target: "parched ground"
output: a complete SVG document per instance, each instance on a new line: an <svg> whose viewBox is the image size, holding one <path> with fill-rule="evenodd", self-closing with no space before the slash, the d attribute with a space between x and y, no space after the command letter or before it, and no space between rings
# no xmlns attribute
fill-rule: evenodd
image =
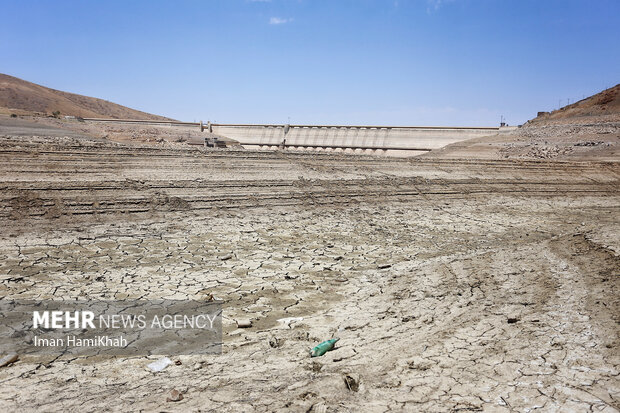
<svg viewBox="0 0 620 413"><path fill-rule="evenodd" d="M121 145L69 138L32 138L0 137L0 287L3 297L48 299L89 298L216 298L224 301L224 344L221 356L164 355L182 362L154 375L145 366L158 357L78 358L23 357L0 370L0 408L9 411L366 411L576 411L612 412L620 410L619 349L620 294L620 166L615 162L487 161L379 158L359 156L230 150L210 151ZM309 358L309 348L331 337L340 337L336 350L318 358ZM183 401L166 402L173 388L183 393ZM237 329L235 319L252 319L250 329ZM304 319L289 323L277 321L291 316Z"/></svg>

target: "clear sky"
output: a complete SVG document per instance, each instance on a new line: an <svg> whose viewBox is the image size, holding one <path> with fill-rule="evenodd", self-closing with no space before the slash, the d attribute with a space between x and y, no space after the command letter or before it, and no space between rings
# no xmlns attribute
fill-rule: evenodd
<svg viewBox="0 0 620 413"><path fill-rule="evenodd" d="M57 89L101 98L141 110L187 121L197 120L238 123L302 123L404 125L497 125L502 114L510 125L523 123L541 110L549 110L620 83L620 0L307 0L137 1L62 1L0 0L0 72Z"/></svg>

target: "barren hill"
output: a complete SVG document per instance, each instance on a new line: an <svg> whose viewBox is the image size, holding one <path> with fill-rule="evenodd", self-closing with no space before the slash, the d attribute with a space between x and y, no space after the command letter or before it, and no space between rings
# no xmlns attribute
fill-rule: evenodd
<svg viewBox="0 0 620 413"><path fill-rule="evenodd" d="M511 132L458 142L422 156L433 158L477 158L496 159L500 158L521 159L596 160L620 161L620 84L575 103L551 112L539 112L538 116Z"/></svg>
<svg viewBox="0 0 620 413"><path fill-rule="evenodd" d="M538 123L558 120L559 121L565 121L578 122L587 118L597 117L612 118L605 120L620 121L620 84L570 105L565 106L557 110L550 112L539 112L538 116L527 123Z"/></svg>
<svg viewBox="0 0 620 413"><path fill-rule="evenodd" d="M43 113L48 115L58 111L62 115L85 117L130 119L155 120L169 120L171 119L136 110L101 99L65 92L49 88L4 74L0 74L0 112L5 112L25 114Z"/></svg>

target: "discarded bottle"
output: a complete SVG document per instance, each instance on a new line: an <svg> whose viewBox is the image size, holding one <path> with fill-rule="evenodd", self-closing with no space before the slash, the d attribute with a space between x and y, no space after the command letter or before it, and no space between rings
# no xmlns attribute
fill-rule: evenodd
<svg viewBox="0 0 620 413"><path fill-rule="evenodd" d="M339 338L335 338L323 342L318 345L312 349L310 353L312 358L313 357L318 357L323 355L328 351L332 350L334 347L336 342L339 341Z"/></svg>

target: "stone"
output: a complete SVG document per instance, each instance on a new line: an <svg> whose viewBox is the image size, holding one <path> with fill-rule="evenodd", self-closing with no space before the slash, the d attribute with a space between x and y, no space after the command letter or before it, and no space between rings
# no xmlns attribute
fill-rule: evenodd
<svg viewBox="0 0 620 413"><path fill-rule="evenodd" d="M15 353L11 353L7 355L0 358L0 367L4 367L9 365L13 363L18 360L19 356Z"/></svg>
<svg viewBox="0 0 620 413"><path fill-rule="evenodd" d="M175 389L174 389L170 392L170 396L165 400L168 402L177 402L183 400L184 397L182 393L179 391Z"/></svg>

